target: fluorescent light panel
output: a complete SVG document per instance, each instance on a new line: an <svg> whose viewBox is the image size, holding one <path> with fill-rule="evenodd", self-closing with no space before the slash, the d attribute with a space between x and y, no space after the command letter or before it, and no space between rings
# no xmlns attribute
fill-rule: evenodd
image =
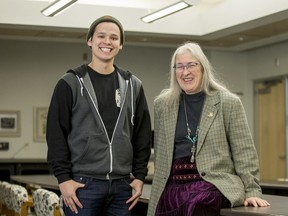
<svg viewBox="0 0 288 216"><path fill-rule="evenodd" d="M149 23L153 22L164 17L172 14L179 11L189 7L192 6L183 1L177 3L162 9L154 12L145 16L141 18L143 22Z"/></svg>
<svg viewBox="0 0 288 216"><path fill-rule="evenodd" d="M74 4L77 0L57 0L41 11L42 14L46 16L51 16L49 17L55 16L62 12Z"/></svg>

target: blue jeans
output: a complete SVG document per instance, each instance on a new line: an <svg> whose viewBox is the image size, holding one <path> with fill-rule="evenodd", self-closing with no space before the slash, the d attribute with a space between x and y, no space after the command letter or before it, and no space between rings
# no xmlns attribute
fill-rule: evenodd
<svg viewBox="0 0 288 216"><path fill-rule="evenodd" d="M125 178L121 179L111 180L100 180L88 177L74 176L73 179L80 183L85 184L85 188L79 188L76 192L77 197L82 204L84 208L78 208L78 214L76 214L64 205L63 208L66 216L127 216L131 216L131 213L128 209L130 205L125 203L132 195L132 189L130 185L131 181L130 177Z"/></svg>

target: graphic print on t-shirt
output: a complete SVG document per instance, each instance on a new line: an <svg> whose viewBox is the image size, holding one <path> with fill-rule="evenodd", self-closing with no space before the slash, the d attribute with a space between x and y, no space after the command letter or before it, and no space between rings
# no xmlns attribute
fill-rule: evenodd
<svg viewBox="0 0 288 216"><path fill-rule="evenodd" d="M116 105L119 109L121 104L121 99L120 90L119 88L117 89L116 89L115 93L115 97Z"/></svg>

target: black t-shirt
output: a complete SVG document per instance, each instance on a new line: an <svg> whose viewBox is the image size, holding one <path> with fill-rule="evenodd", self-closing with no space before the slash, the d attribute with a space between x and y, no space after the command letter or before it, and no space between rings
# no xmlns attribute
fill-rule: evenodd
<svg viewBox="0 0 288 216"><path fill-rule="evenodd" d="M107 75L101 74L89 67L88 68L88 72L96 94L99 112L104 123L108 134L110 139L111 140L114 129L118 116L120 109L121 101L119 85L117 72L115 70L110 74Z"/></svg>

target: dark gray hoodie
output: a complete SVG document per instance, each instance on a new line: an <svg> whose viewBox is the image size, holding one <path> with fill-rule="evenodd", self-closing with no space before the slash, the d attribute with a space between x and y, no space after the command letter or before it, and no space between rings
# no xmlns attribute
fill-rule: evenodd
<svg viewBox="0 0 288 216"><path fill-rule="evenodd" d="M70 179L72 174L93 177L99 179L115 179L129 176L131 172L138 179L143 180L147 174L147 164L150 156L151 128L151 122L147 104L142 85L140 80L129 72L120 69L116 67L118 76L121 99L120 111L116 123L111 139L110 140L106 129L98 110L97 99L86 65L82 65L81 67L68 71L59 82L55 89L53 95L48 113L47 126L48 160L59 183ZM65 84L64 91L68 92L65 97L71 97L64 104L59 99L63 93L63 88L57 86ZM71 106L65 111L69 114L62 113L66 110L61 111L61 106L66 106ZM68 116L62 118L60 113ZM57 139L60 135L61 139Z"/></svg>

